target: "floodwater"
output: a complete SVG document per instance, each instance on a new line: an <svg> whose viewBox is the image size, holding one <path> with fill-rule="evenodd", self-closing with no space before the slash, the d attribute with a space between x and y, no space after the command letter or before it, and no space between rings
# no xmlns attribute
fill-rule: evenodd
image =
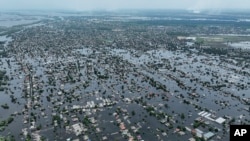
<svg viewBox="0 0 250 141"><path fill-rule="evenodd" d="M18 25L27 24L35 22L40 20L42 18L39 16L32 16L26 17L28 16L24 17L24 16L12 13L13 14L5 13L1 13L0 11L0 26L6 27L10 27Z"/></svg>
<svg viewBox="0 0 250 141"><path fill-rule="evenodd" d="M8 43L12 41L12 38L11 37L7 37L6 35L4 36L0 36L0 42L5 42L4 44L5 48L8 44Z"/></svg>
<svg viewBox="0 0 250 141"><path fill-rule="evenodd" d="M244 41L246 42L241 42L233 43L229 44L231 47L245 49L250 49L250 41Z"/></svg>
<svg viewBox="0 0 250 141"><path fill-rule="evenodd" d="M218 81L223 83L223 80L228 79L232 82L239 83L237 82L245 83L249 82L249 78L243 76L233 72L231 69L240 69L242 68L226 63L219 63L219 57L213 56L199 56L195 53L191 54L179 51L174 52L162 49L148 51L143 53L135 50L115 49L106 49L110 50L108 55L119 57L123 60L135 65L135 66L143 76L147 76L166 86L172 96L169 95L170 102L163 101L160 96L146 101L148 103L158 107L159 103L165 104L166 103L177 113L183 113L187 116L190 112L195 115L186 120L184 125L190 125L197 116L195 116L200 111L192 106L188 106L182 103L182 99L177 96L181 94L186 98L191 91L180 88L175 80L168 76L171 75L179 80L188 87L197 88L196 93L202 97L190 101L200 106L205 107L213 111L217 111L216 115L219 116L229 115L231 116L245 114L247 119L250 115L245 111L240 111L238 110L244 108L244 104L239 104L239 102L231 97L224 97L224 91L232 91L235 95L240 96L244 93L249 95L250 91L249 89L238 90L235 85L229 86L218 91L202 86L202 82L206 81L210 82L213 77L211 74L212 71L222 79ZM158 94L162 92L158 90L146 83L141 83L141 76L136 78L131 74L136 72L132 72L127 75L128 85L133 85L129 82L133 79L135 79L137 85L149 88L148 92L144 91L138 92L131 90L124 93L125 97L132 98L139 96L144 96L149 93L154 93ZM98 102L93 95L88 94L87 91L91 92L104 89L97 84L97 81L92 80L89 87L82 91L80 90L75 92L81 94L82 98L80 102L75 101L71 104L66 103L62 106L70 106L74 104L83 105L87 102L90 101ZM14 68L19 69L15 61L11 62L12 69L9 69L6 63L6 60L3 60L4 64L1 69L6 67L9 76L11 70L15 79L9 82L13 91L15 86L19 86L22 87L24 77L17 79L18 75L18 72L13 72ZM6 119L9 114L17 111L21 111L23 107L11 103L9 96L0 91L1 97L0 102L6 102L10 107L9 112L2 114L0 118ZM51 103L46 101L46 93L41 97L43 100L42 105L46 110L47 116L49 117L39 121L39 124L46 125L51 125L51 118L50 116L54 111L47 107L54 107ZM26 58L26 61L36 69L36 75L42 75L43 77L39 80L48 81L44 74L46 68L38 67L38 61L31 58ZM119 93L123 93L120 87L121 81L115 80L120 76L113 76L116 78L109 78L107 82L100 85L104 88L111 84L116 84L110 88ZM175 67L178 71L174 72L171 70L164 68L155 69L147 66L147 64L152 64L163 63L164 59L169 60L171 67ZM16 129L14 134L19 133L23 127L28 127L28 125L22 125L23 119L19 116L14 120L20 124L15 123L16 127L10 126L7 128L12 131ZM73 51L86 56L93 54L93 50L89 48L83 48L81 49L77 49ZM146 118L151 127L158 127L163 126L150 117ZM137 112L143 111L140 106L133 104L125 105L129 109L133 109ZM44 125L44 131L40 134L46 134L47 137L53 138L53 134L51 133L51 129ZM20 99L20 103L24 105L26 101L21 99L21 90L17 88L14 92L15 96ZM79 85L69 83L64 85L64 89L67 90ZM227 101L228 106L224 107L219 104L215 104L215 101ZM76 62L77 58L70 57L64 59L72 62ZM46 58L51 62L48 63L56 64L57 60L52 58ZM198 82L191 83L189 78L199 78ZM179 71L185 72L190 77L182 77ZM116 126L110 127L112 128L107 130L107 133L111 131L117 131ZM110 119L109 115L102 115L102 119ZM11 40L5 36L1 36L1 40ZM170 111L164 108L163 111L171 115ZM141 131L148 132L147 126ZM107 93L112 94L112 90L107 89ZM60 99L60 96L54 96L53 99ZM104 127L110 124L104 124L100 123L100 125ZM124 103L120 102L118 106L124 106ZM109 112L113 113L116 109L114 108ZM61 135L63 138L70 136L68 135ZM131 120L132 123L136 121L136 117L134 120ZM59 90L59 84L55 89ZM6 110L1 109L0 112L4 112ZM31 110L34 112L40 112L37 110ZM211 82L212 86L217 84ZM47 135L48 131L52 134ZM165 71L158 71L161 69ZM47 91L44 87L43 90ZM11 60L15 60L12 57ZM38 60L42 60L40 57ZM207 75L206 72L210 72ZM102 49L99 50L101 53ZM101 97L101 95L96 97ZM144 137L151 138L146 136Z"/></svg>

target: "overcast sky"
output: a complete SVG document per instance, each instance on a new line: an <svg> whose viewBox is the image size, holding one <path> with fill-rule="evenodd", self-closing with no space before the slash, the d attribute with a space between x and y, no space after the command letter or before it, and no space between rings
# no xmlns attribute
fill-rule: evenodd
<svg viewBox="0 0 250 141"><path fill-rule="evenodd" d="M20 9L55 9L78 10L93 10L104 9L108 10L123 9L190 9L194 10L209 9L250 9L250 0L0 0L0 9L9 9L13 10Z"/></svg>

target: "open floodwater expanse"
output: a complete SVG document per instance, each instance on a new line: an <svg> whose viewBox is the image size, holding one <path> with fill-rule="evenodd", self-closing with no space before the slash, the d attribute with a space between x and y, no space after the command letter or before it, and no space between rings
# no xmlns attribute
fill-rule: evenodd
<svg viewBox="0 0 250 141"><path fill-rule="evenodd" d="M127 11L111 12L107 11L83 12L58 11L54 12L34 11L16 11L0 12L0 140L89 140L93 141L106 140L136 140L140 141L165 140L173 141L184 140L229 140L229 125L234 124L250 124L250 39L249 14L244 12L238 13L225 12L220 14L196 13L188 11L156 11L152 10L132 12Z"/></svg>

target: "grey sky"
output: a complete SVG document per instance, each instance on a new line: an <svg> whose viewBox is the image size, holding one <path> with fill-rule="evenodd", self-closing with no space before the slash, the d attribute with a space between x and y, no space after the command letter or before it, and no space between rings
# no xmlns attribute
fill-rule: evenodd
<svg viewBox="0 0 250 141"><path fill-rule="evenodd" d="M109 10L120 9L190 9L194 10L209 9L213 8L214 9L250 9L250 0L0 0L0 9L53 9L57 9L80 10L88 10L105 9Z"/></svg>

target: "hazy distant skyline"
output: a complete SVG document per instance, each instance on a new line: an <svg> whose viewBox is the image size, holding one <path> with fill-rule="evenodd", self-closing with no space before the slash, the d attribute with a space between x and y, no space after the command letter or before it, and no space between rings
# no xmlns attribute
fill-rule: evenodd
<svg viewBox="0 0 250 141"><path fill-rule="evenodd" d="M35 9L41 10L45 9L54 10L52 9L59 10L77 10L81 11L88 10L97 10L101 9L106 10L129 9L185 9L192 10L215 9L250 9L250 0L0 0L0 9L6 10L10 10Z"/></svg>

